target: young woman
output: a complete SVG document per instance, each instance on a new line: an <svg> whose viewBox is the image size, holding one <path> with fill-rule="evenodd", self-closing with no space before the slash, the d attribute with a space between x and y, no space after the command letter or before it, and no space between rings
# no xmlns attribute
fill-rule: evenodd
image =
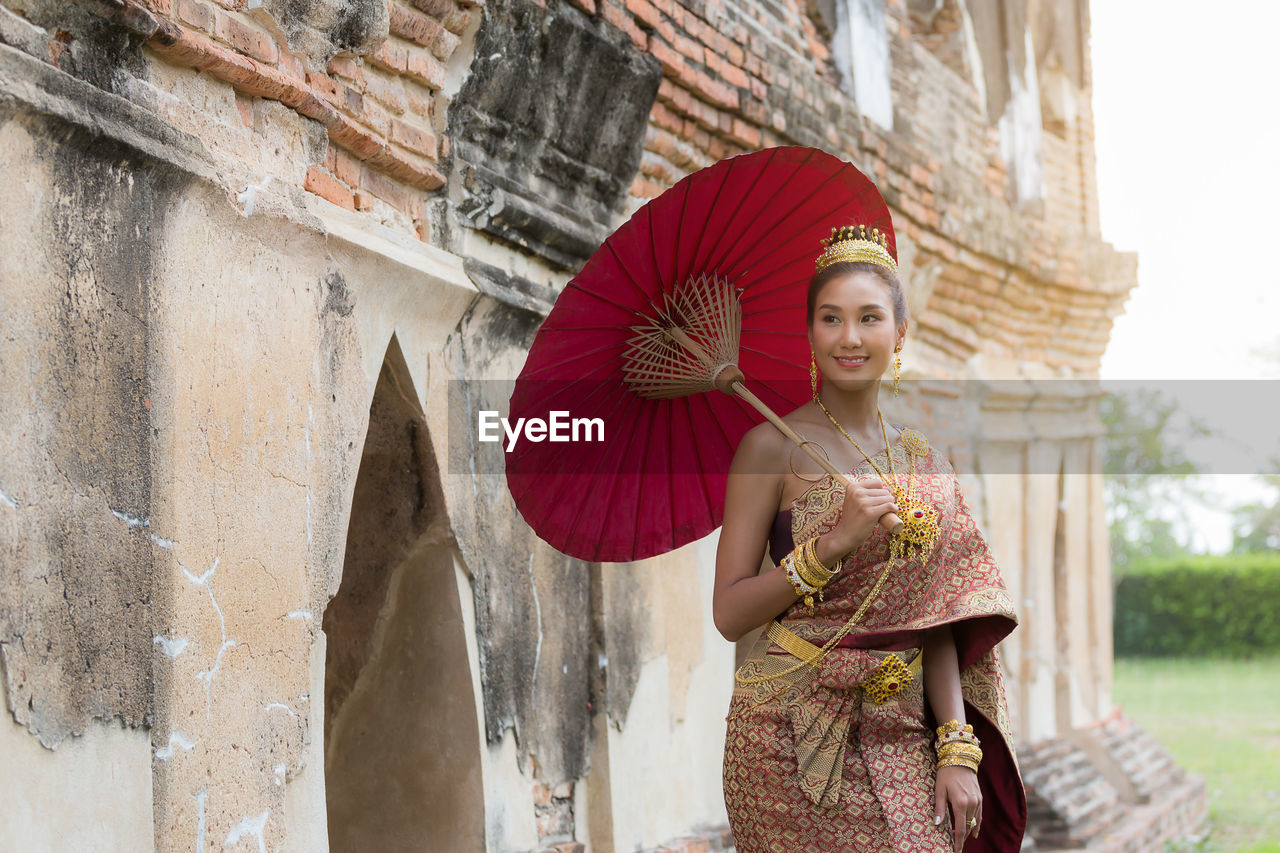
<svg viewBox="0 0 1280 853"><path fill-rule="evenodd" d="M713 609L717 628L732 642L764 624L767 628L738 672L729 714L723 787L731 825L739 852L860 851L867 853L1017 851L1026 825L1025 797L1013 756L996 644L1017 624L1011 602L947 460L916 430L887 426L878 410L881 378L900 351L909 327L905 300L885 235L859 226L834 229L807 292L814 399L783 418L852 479L850 486L826 476L774 427L763 423L742 438L730 472L717 564ZM889 512L903 520L903 531L892 538L879 521ZM766 546L777 566L760 572Z"/></svg>

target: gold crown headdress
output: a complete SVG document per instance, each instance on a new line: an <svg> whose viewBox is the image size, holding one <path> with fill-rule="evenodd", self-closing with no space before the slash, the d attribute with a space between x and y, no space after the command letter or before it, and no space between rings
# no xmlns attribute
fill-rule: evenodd
<svg viewBox="0 0 1280 853"><path fill-rule="evenodd" d="M821 241L825 248L816 261L816 271L820 272L830 265L837 263L872 263L883 267L897 275L897 266L887 247L887 233L875 228L868 230L865 224L832 228L832 236Z"/></svg>

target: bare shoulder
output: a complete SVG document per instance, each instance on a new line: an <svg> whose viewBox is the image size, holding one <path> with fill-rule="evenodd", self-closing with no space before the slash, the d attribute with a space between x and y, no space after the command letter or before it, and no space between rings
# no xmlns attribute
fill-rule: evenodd
<svg viewBox="0 0 1280 853"><path fill-rule="evenodd" d="M787 438L768 421L759 424L747 431L739 443L734 460L734 467L744 472L764 474L782 470L779 462L789 442Z"/></svg>

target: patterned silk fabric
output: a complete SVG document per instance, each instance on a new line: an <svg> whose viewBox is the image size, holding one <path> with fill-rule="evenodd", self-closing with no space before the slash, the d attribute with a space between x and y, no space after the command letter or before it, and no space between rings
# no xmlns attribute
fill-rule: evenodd
<svg viewBox="0 0 1280 853"><path fill-rule="evenodd" d="M932 448L925 457L914 457L917 495L939 510L940 540L926 563L915 557L898 561L859 624L815 667L802 667L793 674L756 684L737 683L730 707L724 765L724 791L731 824L739 853L859 851L877 853L950 853L947 826L934 827L935 760L932 717L925 704L922 675L883 705L866 698L858 686L890 652L909 662L919 653L922 630L950 623L956 640L967 719L982 731L985 758L979 776L984 798L983 836L967 841L966 851L1016 851L1025 823L1025 798L1016 768L996 643L1017 624L1012 604L987 545L973 520L948 460ZM811 615L799 601L780 618L784 626L819 647L835 635L866 598L886 564L889 536L879 526L859 550L847 556ZM792 504L792 536L797 543L829 530L838 522L844 487L827 476ZM762 636L738 674L745 681L792 668L799 661ZM910 465L905 447L895 443L891 449L898 478L905 483ZM866 462L853 470L853 477L876 476Z"/></svg>

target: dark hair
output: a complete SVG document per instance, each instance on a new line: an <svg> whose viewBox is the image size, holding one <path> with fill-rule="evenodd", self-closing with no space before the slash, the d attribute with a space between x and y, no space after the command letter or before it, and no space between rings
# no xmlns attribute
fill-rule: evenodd
<svg viewBox="0 0 1280 853"><path fill-rule="evenodd" d="M895 325L899 325L908 318L908 309L903 289L895 274L881 265L867 262L842 262L832 264L814 275L810 281L807 294L807 310L806 319L807 325L812 326L815 312L817 295L823 287L832 280L841 276L862 272L871 273L888 285L894 315Z"/></svg>

